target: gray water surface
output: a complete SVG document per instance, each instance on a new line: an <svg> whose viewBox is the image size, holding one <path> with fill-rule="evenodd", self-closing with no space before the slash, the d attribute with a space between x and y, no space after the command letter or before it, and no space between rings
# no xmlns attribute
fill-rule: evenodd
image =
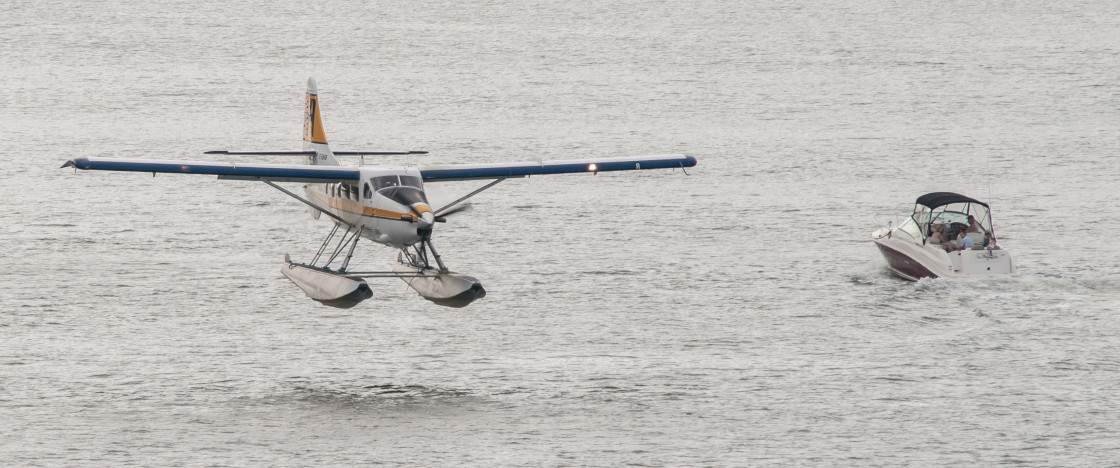
<svg viewBox="0 0 1120 468"><path fill-rule="evenodd" d="M7 143L0 172L0 416L0 466L947 466L1107 466L1120 461L1120 355L1117 179L1120 174L1120 4L1108 1L987 3L630 1L444 2L9 1L0 6L0 129ZM82 172L57 167L79 156L205 159L204 150L300 149L304 84L310 75L318 81L326 133L335 149L423 149L432 154L366 163L451 164L687 152L701 161L693 170L556 176L507 181L475 198L474 210L439 227L434 242L452 268L480 278L489 295L464 310L426 303L401 281L374 281L375 298L349 311L320 307L279 274L283 254L309 260L330 224L266 185L201 177ZM1015 278L905 282L891 276L868 236L878 223L904 219L918 194L951 190L991 201L996 228L1022 274ZM367 242L355 265L375 270L392 264L396 253ZM439 196L454 198L482 183L430 185Z"/></svg>

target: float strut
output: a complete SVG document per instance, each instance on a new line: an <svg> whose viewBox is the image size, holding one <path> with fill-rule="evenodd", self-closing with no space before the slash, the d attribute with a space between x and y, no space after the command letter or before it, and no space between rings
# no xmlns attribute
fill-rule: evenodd
<svg viewBox="0 0 1120 468"><path fill-rule="evenodd" d="M442 261L440 256L429 239L427 239L423 242L425 242L428 248L432 253L432 254L440 268L440 272L447 272L448 270L444 263Z"/></svg>
<svg viewBox="0 0 1120 468"><path fill-rule="evenodd" d="M345 273L348 264L352 257L357 244L360 239L360 234L364 228L358 228L358 230L353 237L353 241L351 245L347 255L344 260L339 270L340 273Z"/></svg>
<svg viewBox="0 0 1120 468"><path fill-rule="evenodd" d="M339 227L339 224L335 224L333 228L327 236L316 254L310 264L313 265L318 261L335 235Z"/></svg>

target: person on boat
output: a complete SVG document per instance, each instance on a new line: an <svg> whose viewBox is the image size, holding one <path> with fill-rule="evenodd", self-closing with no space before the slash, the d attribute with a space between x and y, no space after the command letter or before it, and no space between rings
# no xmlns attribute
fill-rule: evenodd
<svg viewBox="0 0 1120 468"><path fill-rule="evenodd" d="M991 232L983 228L972 215L968 215L969 226L965 230L965 232L983 232L986 238L991 236Z"/></svg>
<svg viewBox="0 0 1120 468"><path fill-rule="evenodd" d="M976 245L976 241L973 241L969 234L969 230L964 230L957 234L955 240L951 241L945 241L941 243L941 247L947 252L964 251L971 249L973 245ZM932 233L942 240L941 232L939 231ZM930 235L930 240L932 241L934 237Z"/></svg>
<svg viewBox="0 0 1120 468"><path fill-rule="evenodd" d="M958 241L959 243L959 250L968 250L972 248L975 242L972 238L968 236L968 231L960 234Z"/></svg>
<svg viewBox="0 0 1120 468"><path fill-rule="evenodd" d="M944 231L944 225L939 225L934 226L933 232L930 236L927 242L944 247L947 241L946 242Z"/></svg>
<svg viewBox="0 0 1120 468"><path fill-rule="evenodd" d="M975 241L968 236L968 232L962 232L958 234L957 239L944 243L943 247L947 252L951 252L961 250L969 250L975 245Z"/></svg>
<svg viewBox="0 0 1120 468"><path fill-rule="evenodd" d="M969 214L968 219L969 224L965 231L966 232L981 232L982 228L973 216Z"/></svg>
<svg viewBox="0 0 1120 468"><path fill-rule="evenodd" d="M1001 248L997 245L995 237L988 231L985 231L985 237L983 246L989 250L1001 250Z"/></svg>

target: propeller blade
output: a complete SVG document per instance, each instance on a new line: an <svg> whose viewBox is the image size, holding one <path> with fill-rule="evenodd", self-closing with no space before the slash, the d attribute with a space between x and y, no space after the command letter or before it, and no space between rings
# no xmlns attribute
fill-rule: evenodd
<svg viewBox="0 0 1120 468"><path fill-rule="evenodd" d="M440 217L446 217L455 214L465 212L471 210L472 204L468 203L461 203L450 208L440 213Z"/></svg>

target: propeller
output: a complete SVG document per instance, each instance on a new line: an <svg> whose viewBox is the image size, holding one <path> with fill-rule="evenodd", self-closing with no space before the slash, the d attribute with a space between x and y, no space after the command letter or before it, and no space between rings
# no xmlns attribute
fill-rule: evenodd
<svg viewBox="0 0 1120 468"><path fill-rule="evenodd" d="M431 227L437 220L433 212L428 212L421 214L414 206L410 205L409 209L415 216L418 223L425 228L430 229Z"/></svg>
<svg viewBox="0 0 1120 468"><path fill-rule="evenodd" d="M447 208L440 212L440 218L445 218L448 216L469 211L473 208L473 204L468 202L464 203L461 203Z"/></svg>
<svg viewBox="0 0 1120 468"><path fill-rule="evenodd" d="M465 202L471 197L505 180L505 178L499 178L482 187L434 211L434 215L440 218L442 214L450 214L463 211L467 209L471 206L470 202Z"/></svg>

